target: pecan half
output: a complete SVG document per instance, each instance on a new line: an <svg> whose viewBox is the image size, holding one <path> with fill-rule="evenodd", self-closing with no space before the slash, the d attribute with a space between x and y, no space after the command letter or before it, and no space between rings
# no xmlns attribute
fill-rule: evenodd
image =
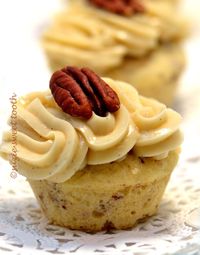
<svg viewBox="0 0 200 255"><path fill-rule="evenodd" d="M114 13L122 15L129 16L133 14L134 13L139 13L144 12L144 7L140 0L89 0L92 4L98 7Z"/></svg>
<svg viewBox="0 0 200 255"><path fill-rule="evenodd" d="M80 117L88 119L92 116L92 111L94 111L97 115L101 116L105 116L107 112L114 112L118 110L120 106L119 98L109 85L104 82L98 75L88 68L84 68L80 69L76 67L67 67L55 72L52 76L50 82L50 88L54 98L57 104L61 107L63 111L75 117Z"/></svg>

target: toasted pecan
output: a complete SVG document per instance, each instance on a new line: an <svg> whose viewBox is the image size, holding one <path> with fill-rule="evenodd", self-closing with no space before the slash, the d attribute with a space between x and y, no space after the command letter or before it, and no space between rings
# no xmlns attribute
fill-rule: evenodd
<svg viewBox="0 0 200 255"><path fill-rule="evenodd" d="M117 95L98 75L88 68L84 68L80 69L76 67L67 67L55 72L52 76L50 82L50 88L54 98L57 104L61 107L63 111L75 117L80 117L88 119L92 116L92 111L94 111L97 115L101 116L105 116L107 112L114 112L118 110L120 106L119 99Z"/></svg>
<svg viewBox="0 0 200 255"><path fill-rule="evenodd" d="M98 7L114 13L126 16L129 16L135 13L139 13L144 12L144 7L140 0L89 0L92 4Z"/></svg>

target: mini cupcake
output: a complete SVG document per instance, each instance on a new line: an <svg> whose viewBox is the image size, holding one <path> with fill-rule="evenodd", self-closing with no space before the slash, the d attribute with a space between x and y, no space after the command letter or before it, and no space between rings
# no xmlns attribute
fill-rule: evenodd
<svg viewBox="0 0 200 255"><path fill-rule="evenodd" d="M178 160L182 135L179 129L181 118L179 114L155 100L140 96L133 86L126 83L106 78L102 79L88 68L67 67L54 73L50 81L50 90L31 93L18 100L17 167L19 174L25 176L30 184L36 197L40 204L43 212L52 223L69 228L93 232L112 228L117 229L126 229L156 213L170 176ZM4 133L0 151L2 157L9 160L12 154L12 131Z"/></svg>
<svg viewBox="0 0 200 255"><path fill-rule="evenodd" d="M109 2L104 0L73 0L67 9L55 16L52 23L44 33L42 43L49 65L53 71L61 68L66 65L87 66L93 69L100 75L108 76L115 79L115 74L118 73L119 80L123 80L126 76L126 81L134 85L135 77L135 67L143 72L149 76L155 77L157 75L160 63L154 55L163 53L161 57L166 58L166 53L162 51L161 45L171 43L172 47L177 49L177 54L169 54L166 61L173 62L181 62L181 64L172 68L175 72L181 74L185 61L183 54L180 59L181 46L177 43L186 35L186 25L181 15L177 14L177 7L174 1L164 1L146 0L142 1L134 0L128 4L121 0ZM173 100L173 93L168 93L168 85L159 76L159 86L155 85L155 91L160 90L155 94L151 84L144 90L143 84L146 83L146 77L141 76L137 83L137 88L142 95L156 98L167 104ZM158 67L149 72L148 66L152 64L152 60L154 60L153 65ZM132 70L133 76L130 71L127 77L127 67ZM169 77L171 72L167 73L168 67L165 71ZM174 92L176 86L170 86ZM145 62L145 66L141 65L141 61ZM165 96L158 97L161 93Z"/></svg>

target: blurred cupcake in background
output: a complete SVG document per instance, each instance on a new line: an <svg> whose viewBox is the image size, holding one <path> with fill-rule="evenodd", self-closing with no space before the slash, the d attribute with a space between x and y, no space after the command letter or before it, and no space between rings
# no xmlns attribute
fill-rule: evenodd
<svg viewBox="0 0 200 255"><path fill-rule="evenodd" d="M89 67L96 71L99 75L125 81L135 86L142 95L155 98L168 105L172 104L179 78L185 64L185 57L180 43L186 35L188 26L178 10L177 0L142 0L133 0L128 3L122 0L109 1L103 0L74 0L69 2L68 7L64 10L56 15L51 24L44 33L42 39L42 43L50 68L54 71L66 65L85 66Z"/></svg>

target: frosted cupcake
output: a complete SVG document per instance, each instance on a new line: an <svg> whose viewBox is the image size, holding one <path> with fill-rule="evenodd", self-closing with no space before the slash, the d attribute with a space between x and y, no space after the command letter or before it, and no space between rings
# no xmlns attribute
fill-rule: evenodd
<svg viewBox="0 0 200 255"><path fill-rule="evenodd" d="M182 136L179 128L181 121L180 115L157 101L140 96L133 86L126 83L106 78L101 79L94 72L87 68L68 67L54 73L50 81L50 90L28 94L18 100L18 124L17 143L18 156L17 166L18 172L27 178L44 213L51 223L73 229L77 229L92 232L113 228L118 229L126 229L156 213L170 176L178 160L180 145L182 141ZM12 133L9 131L3 134L3 141L0 147L1 156L7 160L12 156Z"/></svg>
<svg viewBox="0 0 200 255"><path fill-rule="evenodd" d="M132 1L134 5L122 3L125 1L119 1L117 6L114 0L108 7L108 1L102 0L72 0L67 9L55 16L52 24L48 27L43 36L42 43L49 65L53 71L61 68L66 65L87 66L93 69L100 75L108 76L115 79L115 73L119 73L117 79L122 80L126 77L126 81L132 84L135 82L135 66L141 67L144 71L145 75L155 77L160 70L160 61L153 55L157 55L157 49L163 60L166 56L165 52L162 47L160 50L161 45L170 43L172 48L177 49L177 54L170 53L167 57L167 62L177 62L181 64L172 68L173 72L168 74L169 68L160 71L177 78L172 84L176 85L181 72L185 63L184 55L181 47L177 42L181 40L185 35L186 31L186 23L178 12L174 1L154 1L156 0ZM161 92L165 96L157 98L166 104L170 104L173 99L176 86L170 86L174 93L168 92L168 84L161 77L158 85L149 84L149 88L144 88L143 84L146 83L145 77L142 76L137 82L137 89L142 95L156 98ZM148 65L153 65L155 68L149 72ZM140 57L146 66L141 65ZM130 71L127 76L127 64ZM159 86L159 92L154 94L154 88L157 92Z"/></svg>

